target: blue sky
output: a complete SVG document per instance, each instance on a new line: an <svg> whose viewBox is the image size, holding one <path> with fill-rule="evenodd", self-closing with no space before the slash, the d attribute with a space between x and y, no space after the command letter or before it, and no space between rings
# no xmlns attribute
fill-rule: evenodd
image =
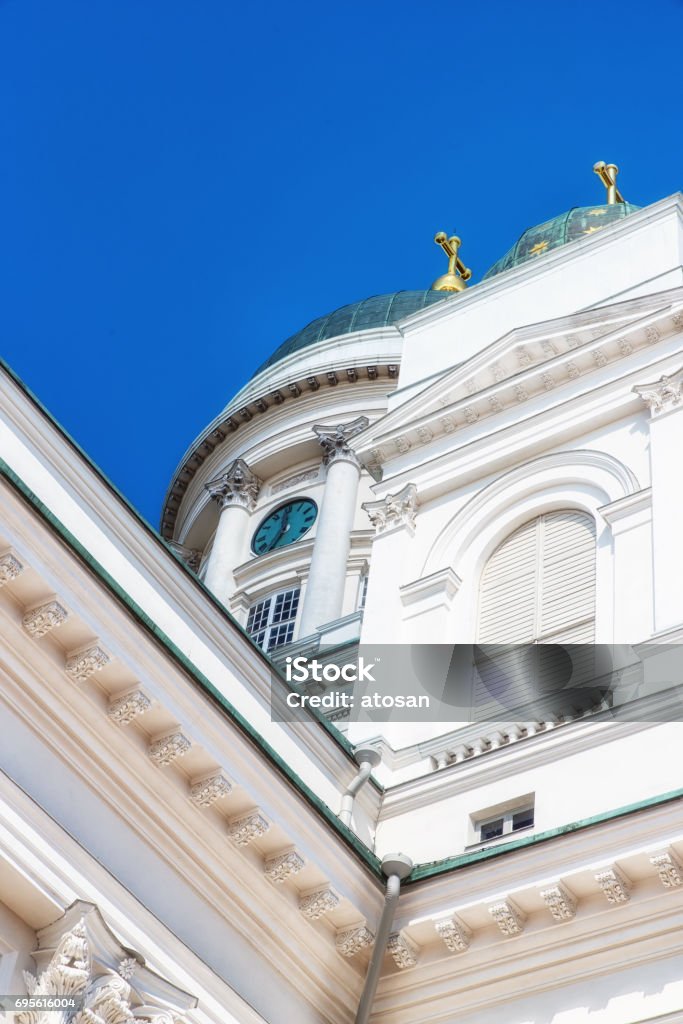
<svg viewBox="0 0 683 1024"><path fill-rule="evenodd" d="M569 208L601 201L604 192L590 168L598 158L620 164L620 187L628 200L643 206L681 188L681 2L540 2L465 4L386 2L241 4L210 0L0 0L0 327L3 357L148 520L157 526L164 490L184 449L280 342L318 315L371 294L427 286L445 267L432 235L439 229L460 233L463 256L477 280L526 228Z"/></svg>

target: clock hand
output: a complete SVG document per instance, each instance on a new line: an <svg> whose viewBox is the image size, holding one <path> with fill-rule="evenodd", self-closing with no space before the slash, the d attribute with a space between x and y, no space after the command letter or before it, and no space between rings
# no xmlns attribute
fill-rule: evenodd
<svg viewBox="0 0 683 1024"><path fill-rule="evenodd" d="M283 516L279 531L273 542L273 547L276 546L279 541L286 532L289 524L289 509L284 509Z"/></svg>

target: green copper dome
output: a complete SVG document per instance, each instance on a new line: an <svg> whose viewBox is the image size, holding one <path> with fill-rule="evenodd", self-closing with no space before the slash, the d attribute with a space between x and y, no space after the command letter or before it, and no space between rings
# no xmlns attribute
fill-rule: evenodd
<svg viewBox="0 0 683 1024"><path fill-rule="evenodd" d="M453 297L453 294L441 291L423 290L419 291L403 291L375 296L340 308L329 314L313 321L283 342L275 351L258 369L255 375L290 355L329 339L359 331L383 327L398 322L416 311Z"/></svg>
<svg viewBox="0 0 683 1024"><path fill-rule="evenodd" d="M566 213L535 227L528 228L511 249L488 270L483 279L485 280L540 256L567 243L592 234L610 225L639 210L639 207L629 203L614 203L616 204L573 208Z"/></svg>

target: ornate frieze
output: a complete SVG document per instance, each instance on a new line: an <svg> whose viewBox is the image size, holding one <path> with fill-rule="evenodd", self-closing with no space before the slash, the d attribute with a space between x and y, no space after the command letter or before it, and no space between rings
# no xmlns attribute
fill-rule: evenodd
<svg viewBox="0 0 683 1024"><path fill-rule="evenodd" d="M607 364L607 358L603 351L599 349L595 349L593 353L593 359L595 363L599 368Z"/></svg>
<svg viewBox="0 0 683 1024"><path fill-rule="evenodd" d="M20 575L24 568L23 564L19 560L10 550L0 555L0 587L15 579Z"/></svg>
<svg viewBox="0 0 683 1024"><path fill-rule="evenodd" d="M137 717L146 713L151 707L151 701L139 688L117 696L110 701L107 713L110 719L118 725L124 726L129 724Z"/></svg>
<svg viewBox="0 0 683 1024"><path fill-rule="evenodd" d="M27 632L35 639L39 639L43 637L53 629L57 628L68 618L68 612L58 601L54 600L41 605L30 610L23 616L22 623Z"/></svg>
<svg viewBox="0 0 683 1024"><path fill-rule="evenodd" d="M376 501L363 503L362 507L367 513L378 534L385 532L390 529L405 526L410 530L414 529L416 515L418 504L417 489L414 484L410 483L395 494L389 494L383 499Z"/></svg>
<svg viewBox="0 0 683 1024"><path fill-rule="evenodd" d="M683 392L683 367L670 375L664 375L654 383L634 386L632 390L643 400L650 410L652 417L667 412L680 404Z"/></svg>
<svg viewBox="0 0 683 1024"><path fill-rule="evenodd" d="M626 356L632 354L633 350L633 346L630 342L625 339L618 339L617 342L618 347L622 356Z"/></svg>
<svg viewBox="0 0 683 1024"><path fill-rule="evenodd" d="M252 811L245 815L241 815L231 821L228 827L228 834L230 838L236 845L245 846L262 836L270 829L270 823L259 811Z"/></svg>
<svg viewBox="0 0 683 1024"><path fill-rule="evenodd" d="M85 681L93 674L103 669L111 660L109 655L99 644L94 644L86 648L68 655L65 664L65 672L76 681Z"/></svg>
<svg viewBox="0 0 683 1024"><path fill-rule="evenodd" d="M445 415L440 418L440 422L443 429L446 434L454 432L457 428L457 423L453 416Z"/></svg>
<svg viewBox="0 0 683 1024"><path fill-rule="evenodd" d="M300 872L303 868L305 863L302 857L294 851L287 851L266 859L264 866L264 873L269 880L276 884L282 884L290 877Z"/></svg>
<svg viewBox="0 0 683 1024"><path fill-rule="evenodd" d="M317 467L287 478L271 486L271 493L276 494L305 482L317 479L319 474L319 470Z"/></svg>
<svg viewBox="0 0 683 1024"><path fill-rule="evenodd" d="M404 436L397 436L394 441L395 446L398 452L401 454L407 453L412 447L410 440Z"/></svg>
<svg viewBox="0 0 683 1024"><path fill-rule="evenodd" d="M319 919L339 906L340 900L337 894L331 888L327 887L304 895L299 900L299 908L304 917L310 920L315 920Z"/></svg>
<svg viewBox="0 0 683 1024"><path fill-rule="evenodd" d="M681 862L673 851L666 851L650 857L650 862L656 869L658 873L660 881L665 888L675 888L683 885L683 866Z"/></svg>
<svg viewBox="0 0 683 1024"><path fill-rule="evenodd" d="M232 790L232 785L223 772L218 770L200 779L194 780L190 785L190 798L195 805L202 807L209 807L222 798L230 794Z"/></svg>
<svg viewBox="0 0 683 1024"><path fill-rule="evenodd" d="M463 407L463 414L465 419L468 424L472 424L476 422L479 418L479 414L474 408L470 406Z"/></svg>
<svg viewBox="0 0 683 1024"><path fill-rule="evenodd" d="M595 876L596 881L606 897L609 903L614 905L627 902L630 898L631 883L615 865L613 868L597 873Z"/></svg>
<svg viewBox="0 0 683 1024"><path fill-rule="evenodd" d="M555 382L553 378L549 372L544 372L541 377L542 382L543 386L546 391L552 390L555 386Z"/></svg>
<svg viewBox="0 0 683 1024"><path fill-rule="evenodd" d="M645 329L645 333L648 344L653 344L659 341L661 337L661 332L656 326L652 325Z"/></svg>
<svg viewBox="0 0 683 1024"><path fill-rule="evenodd" d="M572 919L576 915L577 902L573 895L572 895L561 882L555 885L541 891L540 895L550 912L555 921L561 922Z"/></svg>
<svg viewBox="0 0 683 1024"><path fill-rule="evenodd" d="M526 917L522 911L509 900L505 900L495 904L488 908L489 913L493 918L501 932L504 936L509 937L515 936L522 933Z"/></svg>
<svg viewBox="0 0 683 1024"><path fill-rule="evenodd" d="M334 425L327 425L317 424L313 426L313 430L316 435L323 450L323 463L328 466L336 461L350 461L359 466L357 457L349 444L350 440L359 434L370 424L367 416L360 416L355 419L346 423L341 423Z"/></svg>
<svg viewBox="0 0 683 1024"><path fill-rule="evenodd" d="M461 953L466 952L470 945L472 934L469 928L463 924L456 916L435 922L435 930L444 943L447 949L453 953Z"/></svg>
<svg viewBox="0 0 683 1024"><path fill-rule="evenodd" d="M337 952L350 959L362 950L372 945L374 941L374 934L364 925L359 925L354 927L341 930L337 934L335 943Z"/></svg>
<svg viewBox="0 0 683 1024"><path fill-rule="evenodd" d="M261 485L261 481L249 468L246 462L241 459L235 459L224 473L205 484L206 489L222 510L230 506L236 506L245 508L250 511L254 509Z"/></svg>
<svg viewBox="0 0 683 1024"><path fill-rule="evenodd" d="M151 743L148 749L149 756L154 763L161 767L168 766L188 752L191 747L191 741L180 732L175 732L158 738Z"/></svg>
<svg viewBox="0 0 683 1024"><path fill-rule="evenodd" d="M576 363L570 361L566 365L566 369L569 379L576 379L582 374Z"/></svg>
<svg viewBox="0 0 683 1024"><path fill-rule="evenodd" d="M683 311L678 311L672 315L671 319L674 326L679 329L683 328Z"/></svg>
<svg viewBox="0 0 683 1024"><path fill-rule="evenodd" d="M411 968L417 965L418 959L419 947L406 936L398 932L390 935L387 946L388 951L397 967L402 970Z"/></svg>

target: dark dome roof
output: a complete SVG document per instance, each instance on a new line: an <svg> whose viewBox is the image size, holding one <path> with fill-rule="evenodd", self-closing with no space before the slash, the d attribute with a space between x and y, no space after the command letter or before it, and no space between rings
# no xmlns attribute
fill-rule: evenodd
<svg viewBox="0 0 683 1024"><path fill-rule="evenodd" d="M419 291L402 291L376 296L342 307L327 315L313 321L283 342L275 351L258 369L255 375L294 353L329 339L359 331L382 327L393 324L421 309L452 297L452 295L441 291L423 290Z"/></svg>
<svg viewBox="0 0 683 1024"><path fill-rule="evenodd" d="M612 205L600 205L588 207L573 208L567 212L544 223L527 229L512 248L488 270L483 279L487 279L535 258L558 247L608 226L639 210L640 207L627 203L617 203Z"/></svg>

